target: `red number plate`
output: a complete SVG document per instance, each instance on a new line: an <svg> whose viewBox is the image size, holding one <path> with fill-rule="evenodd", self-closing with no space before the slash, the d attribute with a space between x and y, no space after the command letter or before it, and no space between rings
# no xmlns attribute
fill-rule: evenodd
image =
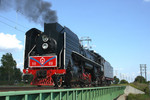
<svg viewBox="0 0 150 100"><path fill-rule="evenodd" d="M56 67L57 65L57 56L30 56L29 59L29 66L32 67Z"/></svg>

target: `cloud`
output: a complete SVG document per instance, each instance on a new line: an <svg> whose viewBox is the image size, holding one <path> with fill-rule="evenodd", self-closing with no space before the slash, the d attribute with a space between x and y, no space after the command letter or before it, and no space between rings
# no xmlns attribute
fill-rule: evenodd
<svg viewBox="0 0 150 100"><path fill-rule="evenodd" d="M146 2L150 2L150 0L143 0Z"/></svg>
<svg viewBox="0 0 150 100"><path fill-rule="evenodd" d="M1 33L0 33L0 51L7 52L13 51L20 50L24 47L23 46L21 43L20 45L21 41L19 41L16 37L16 35L7 34Z"/></svg>

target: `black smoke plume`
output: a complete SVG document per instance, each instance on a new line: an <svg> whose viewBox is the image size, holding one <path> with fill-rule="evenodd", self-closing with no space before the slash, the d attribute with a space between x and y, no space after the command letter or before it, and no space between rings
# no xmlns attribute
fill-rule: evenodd
<svg viewBox="0 0 150 100"><path fill-rule="evenodd" d="M20 13L26 17L28 19L36 23L40 23L42 25L44 23L50 23L57 22L57 18L56 13L55 11L50 9L52 5L51 4L51 3L41 0L0 0L0 11L9 11L13 9L14 10Z"/></svg>

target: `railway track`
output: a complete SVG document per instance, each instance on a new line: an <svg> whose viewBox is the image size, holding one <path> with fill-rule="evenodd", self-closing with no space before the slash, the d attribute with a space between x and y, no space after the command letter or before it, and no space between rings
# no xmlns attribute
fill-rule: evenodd
<svg viewBox="0 0 150 100"><path fill-rule="evenodd" d="M0 87L0 92L14 91L21 91L34 90L43 90L56 89L55 87L12 87L8 86L10 87ZM64 88L60 88L58 89L62 89Z"/></svg>
<svg viewBox="0 0 150 100"><path fill-rule="evenodd" d="M34 86L0 86L0 92L14 91L24 91L37 90L46 90L59 89L69 89L82 88L94 88L94 86L86 86L80 87L78 84L77 86L65 87L60 87L58 88L49 86L35 87L37 86L32 87ZM103 86L97 86L100 87L105 87ZM108 86L107 85L107 87L108 87Z"/></svg>
<svg viewBox="0 0 150 100"><path fill-rule="evenodd" d="M81 87L70 87L72 88L66 87L61 87L59 88L47 86L39 87L32 87L28 86L28 87L23 86L25 87L11 86L6 87L8 86L4 87L0 87L0 92L4 92L13 91L24 91L37 90L46 90L59 89L70 89L77 88L81 88ZM89 88L88 87L85 87L85 88ZM90 88L91 88L93 87L89 87ZM83 86L82 89L83 88L84 88Z"/></svg>

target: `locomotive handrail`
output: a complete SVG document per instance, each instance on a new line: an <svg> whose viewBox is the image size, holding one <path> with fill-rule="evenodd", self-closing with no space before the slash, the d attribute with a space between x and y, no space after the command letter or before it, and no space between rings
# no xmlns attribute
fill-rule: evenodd
<svg viewBox="0 0 150 100"><path fill-rule="evenodd" d="M97 66L98 66L102 67L103 66L89 59L78 53L74 51L71 53L73 53L83 58L88 61L89 61Z"/></svg>
<svg viewBox="0 0 150 100"><path fill-rule="evenodd" d="M66 63L65 61L66 55L66 32L64 32L64 70L66 66L65 67Z"/></svg>
<svg viewBox="0 0 150 100"><path fill-rule="evenodd" d="M36 46L35 44L28 54L28 58L30 54Z"/></svg>
<svg viewBox="0 0 150 100"><path fill-rule="evenodd" d="M59 67L61 67L61 56L63 48L62 48L59 55Z"/></svg>

